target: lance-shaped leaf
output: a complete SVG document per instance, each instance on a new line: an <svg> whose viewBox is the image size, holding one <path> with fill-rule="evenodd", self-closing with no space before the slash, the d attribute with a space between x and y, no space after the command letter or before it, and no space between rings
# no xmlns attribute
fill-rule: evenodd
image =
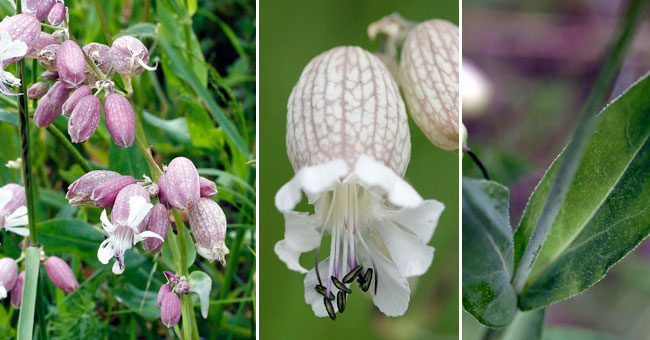
<svg viewBox="0 0 650 340"><path fill-rule="evenodd" d="M509 323L516 313L516 295L510 282L513 272L513 247L512 232L509 222L509 194L507 188L495 182L463 178L463 188L462 192L463 202L462 222L463 254L462 268L463 272L463 307L480 322L485 325L493 327L501 327Z"/></svg>
<svg viewBox="0 0 650 340"><path fill-rule="evenodd" d="M212 281L210 277L204 272L199 271L195 271L189 274L190 292L196 293L199 298L201 310L201 313L204 319L206 319L208 315L209 308L210 302L210 294L212 286Z"/></svg>
<svg viewBox="0 0 650 340"><path fill-rule="evenodd" d="M650 110L650 78L646 75L603 110L597 119L596 128L588 143L586 151L524 288L519 297L519 309L528 310L540 308L582 292L604 277L609 268L620 260L650 234ZM515 235L515 262L518 263L534 229L558 168L558 159L551 166L531 197Z"/></svg>

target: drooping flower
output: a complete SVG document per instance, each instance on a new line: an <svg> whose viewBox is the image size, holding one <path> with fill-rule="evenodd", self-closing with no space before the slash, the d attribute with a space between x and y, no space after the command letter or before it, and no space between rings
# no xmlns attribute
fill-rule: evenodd
<svg viewBox="0 0 650 340"><path fill-rule="evenodd" d="M19 185L10 183L0 188L0 230L4 229L8 231L13 232L22 236L29 236L29 229L20 226L28 225L28 220L25 195L25 191L23 187Z"/></svg>
<svg viewBox="0 0 650 340"><path fill-rule="evenodd" d="M68 132L73 143L82 143L88 141L93 135L98 127L101 116L101 101L95 96L89 95L82 98L77 104L68 121Z"/></svg>
<svg viewBox="0 0 650 340"><path fill-rule="evenodd" d="M157 70L157 65L152 66L148 66L149 58L149 54L147 49L141 41L136 38L129 36L122 36L114 41L110 49L110 56L112 65L117 73L128 76L136 76L142 73L146 70L153 71Z"/></svg>
<svg viewBox="0 0 650 340"><path fill-rule="evenodd" d="M44 262L47 274L50 280L53 284L67 293L70 293L76 290L79 286L79 284L73 273L71 268L65 261L58 257L54 256L51 256Z"/></svg>
<svg viewBox="0 0 650 340"><path fill-rule="evenodd" d="M122 148L126 148L131 146L135 138L135 117L133 109L128 100L122 95L118 93L112 93L105 98L105 109L104 113L107 127L113 139L115 144Z"/></svg>
<svg viewBox="0 0 650 340"><path fill-rule="evenodd" d="M275 198L276 206L285 216L285 238L277 243L274 249L279 258L292 270L305 273L305 299L317 316L334 318L345 309L346 298L356 280L363 291L370 291L376 306L387 316L401 316L408 307L410 290L407 277L423 275L430 266L433 256L433 248L427 245L432 236L440 214L444 208L440 202L424 199L403 179L410 157L410 136L405 108L398 89L388 70L377 57L358 47L338 47L319 55L307 65L289 98L287 121L287 154L297 174L279 190ZM301 191L305 193L310 203L314 205L315 214L297 212L292 210L301 199ZM300 254L316 249L315 268L308 271L299 262ZM319 263L319 251L325 234L331 235L329 256Z"/></svg>
<svg viewBox="0 0 650 340"><path fill-rule="evenodd" d="M95 170L85 174L79 178L68 187L68 191L65 198L68 199L71 206L95 206L95 205L92 199L92 194L97 187L109 180L121 176L119 173L108 170Z"/></svg>
<svg viewBox="0 0 650 340"><path fill-rule="evenodd" d="M219 205L211 199L207 198L200 198L196 204L191 205L189 212L189 222L191 230L196 242L196 252L211 262L218 260L224 267L226 264L225 255L229 254L229 250L225 244L226 230L226 217Z"/></svg>
<svg viewBox="0 0 650 340"><path fill-rule="evenodd" d="M116 260L112 268L114 274L121 274L124 270L124 253L134 245L139 242L149 237L153 237L163 240L159 235L150 231L143 231L142 224L146 224L149 213L153 206L148 201L148 196L145 189L135 183L122 189L116 200L111 216L111 220L108 219L106 210L103 211L100 217L102 225L108 236L101 244L98 251L98 258L101 263L106 264L115 256ZM140 189L144 191L146 197L138 193Z"/></svg>
<svg viewBox="0 0 650 340"><path fill-rule="evenodd" d="M161 318L162 323L168 328L172 327L178 323L180 319L181 313L181 305L180 300L177 294L173 292L169 292L164 295L160 304Z"/></svg>
<svg viewBox="0 0 650 340"><path fill-rule="evenodd" d="M6 298L9 291L13 289L16 283L18 274L17 270L18 268L16 262L11 258L7 257L0 259L0 299Z"/></svg>
<svg viewBox="0 0 650 340"><path fill-rule="evenodd" d="M18 276L16 280L15 284L12 290L11 289L10 301L11 305L16 309L20 309L22 300L23 285L25 276L25 272L23 270Z"/></svg>
<svg viewBox="0 0 650 340"><path fill-rule="evenodd" d="M170 162L164 175L160 177L158 183L161 202L170 208L174 208L178 211L184 211L190 209L193 204L197 203L200 197L200 181L198 173L192 161L184 157L176 157Z"/></svg>
<svg viewBox="0 0 650 340"><path fill-rule="evenodd" d="M21 81L11 73L3 69L10 63L8 61L17 57L24 56L27 52L27 45L21 41L13 40L7 31L1 31L0 36L0 92L10 95L18 95L7 88L6 85L17 87L21 85Z"/></svg>

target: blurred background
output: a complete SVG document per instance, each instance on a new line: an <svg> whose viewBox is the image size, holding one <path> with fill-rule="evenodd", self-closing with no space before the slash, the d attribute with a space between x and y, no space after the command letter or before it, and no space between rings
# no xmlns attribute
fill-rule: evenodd
<svg viewBox="0 0 650 340"><path fill-rule="evenodd" d="M319 1L277 0L273 1L260 1L260 103L259 114L261 155L259 236L260 240L260 336L264 339L457 339L459 310L458 213L458 155L434 148L411 120L412 157L405 179L425 198L435 198L446 205L431 244L436 248L433 265L421 279L413 282L411 304L405 315L398 318L387 318L375 308L369 296L360 294L352 294L345 311L335 322L328 318L317 318L304 300L303 275L289 270L275 255L272 246L284 236L284 219L274 206L274 194L294 174L286 154L285 142L286 106L290 92L309 60L324 51L340 45L358 45L372 51L378 51L379 44L368 39L366 31L368 24L396 11L409 20L420 21L440 17L458 25L458 1L402 0L365 0L357 1L335 0ZM304 266L313 267L313 252L302 256ZM308 211L309 207L304 202L295 210Z"/></svg>
<svg viewBox="0 0 650 340"><path fill-rule="evenodd" d="M493 179L508 186L510 190L511 225L516 228L529 196L547 168L564 146L577 118L577 114L603 61L606 44L612 33L618 16L629 2L618 0L537 0L531 1L495 0L485 1L463 0L463 17L463 121L468 130L468 143L486 165ZM650 339L650 325L647 321L650 315L650 243L646 240L641 246L615 266L602 281L581 295L554 305L547 309L545 338L554 339L555 330L565 327L576 327L586 331L575 333L575 339L583 339L591 329L615 339ZM642 22L611 92L610 100L616 97L637 79L650 70L650 19ZM483 329L463 311L463 339L476 339ZM463 175L478 178L482 175L468 157L463 162Z"/></svg>

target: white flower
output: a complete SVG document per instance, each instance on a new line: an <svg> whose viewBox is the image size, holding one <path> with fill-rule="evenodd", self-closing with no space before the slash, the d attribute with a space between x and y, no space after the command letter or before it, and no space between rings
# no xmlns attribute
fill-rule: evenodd
<svg viewBox="0 0 650 340"><path fill-rule="evenodd" d="M109 220L107 216L106 210L103 211L100 218L104 230L107 232L108 236L101 244L98 251L98 258L101 263L106 264L115 256L116 260L112 268L114 274L121 274L124 270L124 255L127 249L131 249L133 245L150 237L154 237L159 239L164 242L164 239L157 234L150 231L138 232L138 225L144 220L153 206L140 196L132 196L129 200L129 215L126 223L113 225Z"/></svg>
<svg viewBox="0 0 650 340"><path fill-rule="evenodd" d="M21 57L27 54L27 45L21 41L13 41L10 35L7 31L2 31L0 34L0 92L10 95L19 95L9 90L5 85L16 87L21 85L21 81L9 72L4 70L6 66L5 61L14 58Z"/></svg>
<svg viewBox="0 0 650 340"><path fill-rule="evenodd" d="M4 229L8 231L13 232L22 236L29 236L29 229L20 226L28 225L27 209L25 205L20 206L11 212L5 212L5 207L14 199L12 191L5 189L0 189L0 229Z"/></svg>
<svg viewBox="0 0 650 340"><path fill-rule="evenodd" d="M307 274L304 280L305 299L317 316L329 316L334 319L345 307L346 294L352 290L355 280L363 291L369 291L377 307L388 316L401 316L408 308L410 289L407 278L424 274L432 262L434 249L428 245L444 206L435 200L425 200L402 178L410 158L410 138L404 104L395 83L386 67L376 57L358 47L339 47L323 53L308 64L291 94L288 105L287 144L289 158L296 172L294 177L279 190L275 198L275 205L285 216L285 238L277 243L274 249L279 258L292 270ZM307 271L299 262L300 254L316 249L315 268ZM301 191L305 193L310 204L314 205L314 214L292 211L301 198ZM326 234L330 235L329 256L319 263L319 253Z"/></svg>

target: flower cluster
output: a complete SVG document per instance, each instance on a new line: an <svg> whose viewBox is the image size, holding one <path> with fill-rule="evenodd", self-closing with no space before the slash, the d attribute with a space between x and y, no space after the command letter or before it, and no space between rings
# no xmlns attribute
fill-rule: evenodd
<svg viewBox="0 0 650 340"><path fill-rule="evenodd" d="M110 134L117 145L123 148L132 146L135 135L135 118L132 106L127 98L115 88L111 80L116 73L126 77L136 76L147 70L153 71L157 66L149 66L149 52L141 41L129 36L123 36L115 40L111 46L93 42L81 47L73 40L68 38L66 14L67 10L62 1L30 1L26 3L27 13L5 17L0 24L0 76L0 91L6 94L17 95L6 86L21 86L20 80L10 73L4 70L9 63L25 58L37 59L39 64L48 71L41 74L43 80L32 85L27 92L29 99L39 100L33 119L38 127L48 127L60 114L68 117L68 132L73 143L81 143L87 141L95 132L101 119L102 93L104 98L104 117ZM63 25L53 34L42 32L40 22L46 19L54 26Z"/></svg>
<svg viewBox="0 0 650 340"><path fill-rule="evenodd" d="M274 245L275 254L292 270L307 274L304 280L305 299L317 316L328 316L333 319L345 310L348 295L353 293L353 285L356 281L361 291L370 291L376 306L387 316L400 316L407 310L410 298L410 288L407 278L424 274L432 263L434 249L428 245L444 206L436 200L424 200L403 178L410 159L410 134L404 101L390 71L378 57L358 47L336 47L319 55L306 66L289 98L287 120L287 152L296 175L278 191L275 197L275 205L285 216L285 238ZM301 198L301 190L314 206L314 215L293 210ZM315 268L308 270L299 263L300 254L315 250ZM328 257L321 261L319 254L325 233L331 235Z"/></svg>
<svg viewBox="0 0 650 340"><path fill-rule="evenodd" d="M0 258L0 299L6 298L8 293L11 292L10 302L14 308L19 309L21 305L22 297L23 285L25 274L24 270L18 275L18 267L16 261L11 258ZM44 262L47 275L51 282L57 287L61 289L66 293L70 293L75 291L79 288L79 284L76 279L72 270L66 262L60 258L55 256L49 256Z"/></svg>
<svg viewBox="0 0 650 340"><path fill-rule="evenodd" d="M212 198L218 193L215 183L199 176L194 164L188 158L178 157L170 162L165 173L154 183L149 179L137 180L131 176L124 176L112 171L100 170L89 172L81 177L69 186L66 197L72 206L90 206L105 208L100 217L104 231L109 235L98 248L98 259L105 265L114 257L113 273L120 274L124 271L124 253L142 240L144 250L153 253L160 251L166 238L170 224L170 210L174 209L180 212L187 212L197 252L210 261L218 260L225 265L225 255L229 253L225 243L226 221L224 213ZM161 202L153 205L151 199L157 199ZM110 220L106 209L111 209Z"/></svg>
<svg viewBox="0 0 650 340"><path fill-rule="evenodd" d="M168 283L162 285L159 290L157 298L157 305L161 313L161 320L164 325L169 328L179 323L181 313L181 306L179 294L186 295L189 293L190 285L186 278L182 277L170 272L163 272L167 279Z"/></svg>

